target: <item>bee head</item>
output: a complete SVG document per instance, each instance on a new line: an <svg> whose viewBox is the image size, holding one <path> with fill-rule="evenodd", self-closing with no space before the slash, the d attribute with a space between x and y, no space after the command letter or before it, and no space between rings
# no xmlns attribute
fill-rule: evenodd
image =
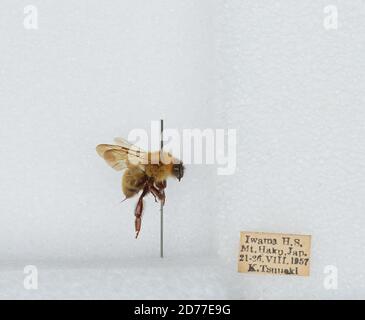
<svg viewBox="0 0 365 320"><path fill-rule="evenodd" d="M174 177L175 176L180 182L181 179L184 175L184 167L182 163L183 162L179 162L181 163L173 164L173 169L172 173Z"/></svg>

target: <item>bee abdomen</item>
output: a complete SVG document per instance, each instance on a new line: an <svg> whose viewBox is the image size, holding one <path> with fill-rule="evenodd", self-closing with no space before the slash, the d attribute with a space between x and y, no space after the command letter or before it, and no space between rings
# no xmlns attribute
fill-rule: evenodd
<svg viewBox="0 0 365 320"><path fill-rule="evenodd" d="M123 186L123 192L126 197L127 198L128 198L132 197L138 193L140 189L134 188Z"/></svg>
<svg viewBox="0 0 365 320"><path fill-rule="evenodd" d="M135 195L142 189L147 178L143 171L135 169L128 169L123 176L122 183L122 190L127 199Z"/></svg>

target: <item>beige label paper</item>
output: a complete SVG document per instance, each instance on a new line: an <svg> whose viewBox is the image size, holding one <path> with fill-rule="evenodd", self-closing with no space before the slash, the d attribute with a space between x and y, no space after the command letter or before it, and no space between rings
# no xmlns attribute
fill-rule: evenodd
<svg viewBox="0 0 365 320"><path fill-rule="evenodd" d="M238 265L238 272L256 273L263 274L290 275L309 276L310 270L310 257L311 235L284 234L276 233L246 232L242 231L240 234L240 243Z"/></svg>

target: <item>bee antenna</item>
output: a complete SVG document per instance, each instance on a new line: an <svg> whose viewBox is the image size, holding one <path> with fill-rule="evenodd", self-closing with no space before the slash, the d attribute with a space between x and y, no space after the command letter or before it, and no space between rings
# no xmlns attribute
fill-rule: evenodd
<svg viewBox="0 0 365 320"><path fill-rule="evenodd" d="M120 203L125 202L123 201L127 200L127 197L123 199Z"/></svg>

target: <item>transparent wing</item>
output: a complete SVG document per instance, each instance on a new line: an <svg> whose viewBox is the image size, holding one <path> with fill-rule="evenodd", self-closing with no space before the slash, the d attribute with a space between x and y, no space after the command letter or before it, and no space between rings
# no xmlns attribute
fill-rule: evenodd
<svg viewBox="0 0 365 320"><path fill-rule="evenodd" d="M141 149L135 145L134 145L127 140L123 138L119 137L115 137L117 138L114 138L114 142L118 145L122 147L126 148L133 151L133 152L141 154L142 156L146 154L146 152Z"/></svg>
<svg viewBox="0 0 365 320"><path fill-rule="evenodd" d="M104 158L108 165L114 169L120 171L132 165L137 166L142 165L145 153L138 152L125 146L104 144L99 144L96 148L97 153L103 158Z"/></svg>
<svg viewBox="0 0 365 320"><path fill-rule="evenodd" d="M115 143L123 148L123 149L128 150L128 154L132 157L130 159L133 163L137 161L133 157L138 158L140 162L144 164L148 163L149 158L149 154L135 145L134 145L124 138L118 137L114 139Z"/></svg>
<svg viewBox="0 0 365 320"><path fill-rule="evenodd" d="M109 166L118 171L120 171L128 167L127 160L127 154L117 146L105 144L101 144L96 147L96 149L97 153L106 161Z"/></svg>

